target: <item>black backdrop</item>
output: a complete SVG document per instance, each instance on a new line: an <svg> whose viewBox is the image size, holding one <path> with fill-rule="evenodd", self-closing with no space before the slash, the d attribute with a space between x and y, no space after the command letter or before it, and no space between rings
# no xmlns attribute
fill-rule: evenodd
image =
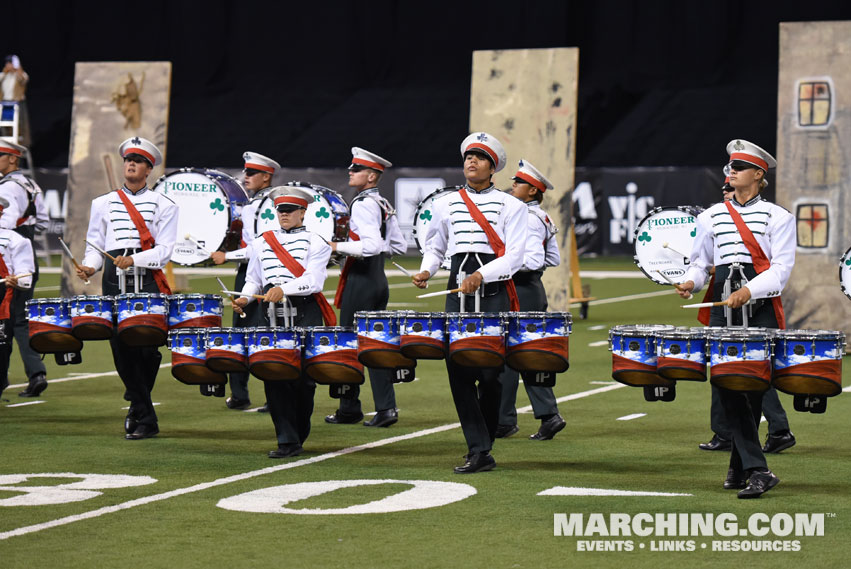
<svg viewBox="0 0 851 569"><path fill-rule="evenodd" d="M851 19L851 2L717 0L709 2L675 0L462 2L399 0L236 2L221 0L120 2L33 0L27 2L3 0L0 52L18 54L31 77L29 93L34 160L38 166L61 167L67 165L74 61L167 60L174 62L168 164L184 166L239 165L241 152L248 149L268 154L290 167L332 167L347 163L350 145L366 146L403 166L448 166L458 163L457 148L468 127L471 56L472 50L578 46L580 50L579 115L577 153L578 166L703 166L723 163L725 143L733 137L748 138L772 151L775 147L778 21Z"/></svg>

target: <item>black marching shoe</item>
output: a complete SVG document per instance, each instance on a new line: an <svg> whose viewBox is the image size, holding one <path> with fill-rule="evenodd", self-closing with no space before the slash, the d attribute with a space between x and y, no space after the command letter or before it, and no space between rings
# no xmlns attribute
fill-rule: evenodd
<svg viewBox="0 0 851 569"><path fill-rule="evenodd" d="M157 424L150 425L146 424L139 424L132 433L125 434L125 438L128 440L138 440L150 438L158 434L159 432Z"/></svg>
<svg viewBox="0 0 851 569"><path fill-rule="evenodd" d="M759 498L764 493L771 489L779 483L779 478L768 469L764 472L760 472L756 471L751 473L746 487L737 494L738 498L743 499Z"/></svg>
<svg viewBox="0 0 851 569"><path fill-rule="evenodd" d="M19 397L37 397L47 388L48 384L44 373L36 373L29 380L29 384L25 390L19 393Z"/></svg>
<svg viewBox="0 0 851 569"><path fill-rule="evenodd" d="M731 450L732 444L730 440L723 438L715 434L709 442L699 444L699 448L702 450L713 451L722 451Z"/></svg>
<svg viewBox="0 0 851 569"><path fill-rule="evenodd" d="M240 399L233 397L229 397L226 401L226 405L228 409L235 410L243 410L248 409L251 405L250 400L246 399Z"/></svg>
<svg viewBox="0 0 851 569"><path fill-rule="evenodd" d="M732 490L733 489L742 489L746 488L748 478L746 472L737 471L731 468L728 471L726 478L723 484L724 489Z"/></svg>
<svg viewBox="0 0 851 569"><path fill-rule="evenodd" d="M790 431L786 431L784 434L774 435L769 434L766 439L766 441L762 449L764 453L778 453L795 445L796 444L796 440L794 436Z"/></svg>
<svg viewBox="0 0 851 569"><path fill-rule="evenodd" d="M476 453L471 453L467 455L465 464L454 468L454 472L457 474L469 474L493 470L496 465L494 458L489 454L489 450L484 452Z"/></svg>
<svg viewBox="0 0 851 569"><path fill-rule="evenodd" d="M275 459L291 457L300 455L303 451L302 445L297 443L285 443L283 444L279 444L277 449L269 452L267 457Z"/></svg>
<svg viewBox="0 0 851 569"><path fill-rule="evenodd" d="M360 422L363 418L363 413L350 413L344 412L338 409L335 413L325 417L325 422L332 424L352 424Z"/></svg>
<svg viewBox="0 0 851 569"><path fill-rule="evenodd" d="M565 427L566 423L564 419L558 413L546 420L542 420L541 425L538 432L528 437L532 440L550 440Z"/></svg>
<svg viewBox="0 0 851 569"><path fill-rule="evenodd" d="M515 434L519 431L519 427L516 424L512 425L501 425L503 424L497 426L494 435L495 438L506 438L511 436Z"/></svg>
<svg viewBox="0 0 851 569"><path fill-rule="evenodd" d="M375 416L370 421L364 421L363 425L370 427L388 427L398 421L398 411L394 408L392 408L376 412Z"/></svg>
<svg viewBox="0 0 851 569"><path fill-rule="evenodd" d="M9 386L9 382L7 377L3 377L5 378L0 379L0 400L2 400L2 394L5 389Z"/></svg>
<svg viewBox="0 0 851 569"><path fill-rule="evenodd" d="M124 422L125 430L125 434L129 435L137 429L138 425L138 418L135 413L131 406L125 419L125 424Z"/></svg>

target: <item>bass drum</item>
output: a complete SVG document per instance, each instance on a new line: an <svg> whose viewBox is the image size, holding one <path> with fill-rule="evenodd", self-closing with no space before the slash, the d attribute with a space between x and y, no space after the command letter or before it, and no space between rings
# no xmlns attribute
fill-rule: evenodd
<svg viewBox="0 0 851 569"><path fill-rule="evenodd" d="M182 265L194 265L209 259L211 253L223 247L228 251L238 248L242 233L241 209L248 200L248 195L240 183L234 178L225 173L210 169L184 168L166 175L159 179L152 189L168 197L178 205L179 213L176 242L170 261Z"/></svg>
<svg viewBox="0 0 851 569"><path fill-rule="evenodd" d="M297 187L314 194L314 201L308 207L305 215L304 224L308 230L321 236L327 241L346 241L348 237L348 228L350 213L348 205L340 194L326 187L298 181L293 181L286 184L287 187ZM280 229L272 195L281 186L269 189L258 202L254 223L254 235L259 237L265 231Z"/></svg>
<svg viewBox="0 0 851 569"><path fill-rule="evenodd" d="M432 218L432 207L434 200L446 194L459 190L460 186L452 186L438 189L426 196L417 206L412 224L413 228L412 233L417 246L421 254L425 252L424 248L427 230ZM450 240L441 268L448 270L450 269L453 244Z"/></svg>
<svg viewBox="0 0 851 569"><path fill-rule="evenodd" d="M849 248L840 260L840 284L842 292L851 300L851 248Z"/></svg>
<svg viewBox="0 0 851 569"><path fill-rule="evenodd" d="M671 285L662 275L677 283L681 281L688 267L689 259L696 232L696 217L704 209L698 206L656 207L640 221L634 232L635 263L649 279L661 285Z"/></svg>

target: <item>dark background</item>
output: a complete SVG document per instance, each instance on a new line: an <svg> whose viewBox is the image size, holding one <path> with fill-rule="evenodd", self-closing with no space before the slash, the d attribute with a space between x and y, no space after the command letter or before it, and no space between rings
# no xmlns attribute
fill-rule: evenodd
<svg viewBox="0 0 851 569"><path fill-rule="evenodd" d="M249 149L274 157L287 167L334 167L348 164L352 144L369 148L401 166L440 167L458 163L458 146L467 132L472 50L565 47L580 47L576 166L717 166L726 160L725 146L732 137L748 138L772 152L776 147L778 22L851 19L851 3L838 1L533 1L515 2L371 1L192 2L149 0L134 3L32 0L1 3L3 24L0 53L17 53L31 78L28 93L36 166L67 166L75 61L170 60L173 66L168 155L168 166L241 166L241 152Z"/></svg>

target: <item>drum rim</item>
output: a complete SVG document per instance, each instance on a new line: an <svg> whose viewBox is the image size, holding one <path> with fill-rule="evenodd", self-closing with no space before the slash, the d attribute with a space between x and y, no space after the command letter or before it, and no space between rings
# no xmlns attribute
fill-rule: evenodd
<svg viewBox="0 0 851 569"><path fill-rule="evenodd" d="M656 332L675 329L675 326L662 324L627 324L625 325L616 325L611 328L609 332L613 333L616 331L637 331Z"/></svg>
<svg viewBox="0 0 851 569"><path fill-rule="evenodd" d="M837 330L807 329L786 329L782 330L778 329L774 333L775 338L779 340L784 339L800 339L815 340L844 339L845 335L844 331Z"/></svg>

